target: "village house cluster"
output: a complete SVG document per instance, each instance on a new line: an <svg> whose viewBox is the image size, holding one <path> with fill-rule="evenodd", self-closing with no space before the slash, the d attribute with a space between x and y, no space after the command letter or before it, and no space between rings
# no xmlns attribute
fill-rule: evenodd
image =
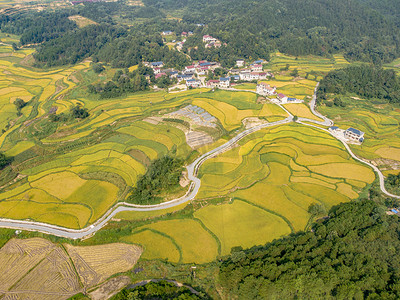
<svg viewBox="0 0 400 300"><path fill-rule="evenodd" d="M262 96L270 98L271 101L281 104L292 103L301 103L303 100L287 96L278 92L276 86L271 86L266 82L260 81L275 77L271 72L264 71L263 65L267 62L263 60L257 60L251 63L246 63L244 59L237 59L235 68L228 70L226 77L220 77L217 79L205 80L208 74L216 69L221 67L220 63L216 62L211 62L204 60L194 62L190 65L185 66L183 70L165 69L163 62L156 62L146 63L153 69L156 79L165 76L172 78L176 78L179 84L185 83L186 88L197 88L201 87L226 89L240 82L258 82L256 89L256 93ZM220 41L209 35L203 35L203 42L207 45L211 45L215 47L220 47ZM193 32L182 32L181 34L183 41L176 43L178 50L182 48L188 36L193 35ZM169 31L164 31L162 35L169 35L173 33Z"/></svg>

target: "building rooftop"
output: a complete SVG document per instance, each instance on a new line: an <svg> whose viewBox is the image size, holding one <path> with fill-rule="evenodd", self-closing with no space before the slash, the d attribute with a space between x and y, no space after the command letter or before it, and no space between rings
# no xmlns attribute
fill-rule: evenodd
<svg viewBox="0 0 400 300"><path fill-rule="evenodd" d="M361 136L365 135L363 134L365 133L357 129L351 127L346 130L350 132L351 132L361 137Z"/></svg>

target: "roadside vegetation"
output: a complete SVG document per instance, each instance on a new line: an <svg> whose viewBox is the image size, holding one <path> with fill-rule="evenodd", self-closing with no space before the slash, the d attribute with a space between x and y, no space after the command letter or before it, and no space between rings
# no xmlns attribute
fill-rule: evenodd
<svg viewBox="0 0 400 300"><path fill-rule="evenodd" d="M192 300L203 299L210 299L207 297L203 293L199 295L193 294L188 288L183 286L181 287L177 286L173 283L163 280L156 282L150 282L142 286L138 286L134 288L130 289L126 288L110 299L113 300L138 299L148 300L153 299L171 299L175 300L182 299Z"/></svg>
<svg viewBox="0 0 400 300"><path fill-rule="evenodd" d="M160 193L165 195L179 188L179 182L182 175L183 167L183 160L175 157L165 156L154 161L149 165L145 174L138 179L135 187L127 200L132 203L144 205L159 203L163 201L163 197L159 197Z"/></svg>

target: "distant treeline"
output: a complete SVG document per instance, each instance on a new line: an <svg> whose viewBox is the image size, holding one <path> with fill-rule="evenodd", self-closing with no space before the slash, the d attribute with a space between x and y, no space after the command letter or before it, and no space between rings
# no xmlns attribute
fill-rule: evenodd
<svg viewBox="0 0 400 300"><path fill-rule="evenodd" d="M400 79L396 74L394 70L386 70L379 67L368 65L361 65L359 66L350 66L343 69L335 70L328 73L320 83L318 90L318 101L322 102L328 97L325 95L331 93L338 94L354 93L364 98L372 98L385 99L392 103L400 103Z"/></svg>
<svg viewBox="0 0 400 300"><path fill-rule="evenodd" d="M268 59L270 52L276 50L296 56L312 54L328 57L335 53L342 52L347 59L371 62L378 64L392 60L400 55L400 6L397 0L387 0L376 3L371 0L220 0L214 1L202 0L145 0L145 7L132 6L122 2L106 2L86 3L66 9L61 9L51 12L22 12L8 16L4 15L0 16L0 27L3 32L21 34L21 44L43 43L36 57L40 65L49 66L73 63L91 55L97 55L99 59L109 62L118 67L130 66L140 60L165 60L172 66L183 66L187 58L176 51L170 51L161 44L161 31L171 30L179 35L182 31L192 31L196 34L188 39L184 49L193 59L204 59L221 62L222 66L233 66L236 58L255 59L261 58ZM67 18L72 15L80 15L89 18L100 24L83 28L79 28ZM210 34L225 43L219 48L205 49L201 39L203 34ZM182 20L167 19L166 14L182 16ZM207 26L196 26L201 23Z"/></svg>
<svg viewBox="0 0 400 300"><path fill-rule="evenodd" d="M397 0L388 0L376 2L369 0L265 0L258 1L246 0L219 0L215 1L201 0L145 0L146 5L160 9L169 10L175 10L179 9L184 11L183 22L190 23L204 23L208 26L204 31L226 43L232 47L232 54L246 58L257 58L257 51L268 51L272 49L293 55L303 55L312 54L326 56L339 52L344 52L346 57L351 60L358 60L378 63L390 61L396 57L400 56L400 21L392 16L400 16L400 6Z"/></svg>
<svg viewBox="0 0 400 300"><path fill-rule="evenodd" d="M44 12L28 13L14 16L0 15L0 29L4 32L19 35L21 35L20 42L22 45L42 43L60 37L64 34L77 28L77 25L72 21L67 18L72 14L65 11L52 12L42 11Z"/></svg>
<svg viewBox="0 0 400 300"><path fill-rule="evenodd" d="M34 56L38 65L52 66L76 63L87 57L92 56L94 61L101 61L111 63L112 67L123 68L138 64L143 61L163 61L167 67L176 67L180 68L189 63L188 58L183 54L170 49L163 45L160 34L149 35L137 34L128 28L113 26L106 23L101 25L89 25L77 31L72 31L59 38L47 42L40 46Z"/></svg>
<svg viewBox="0 0 400 300"><path fill-rule="evenodd" d="M399 217L386 215L385 208L370 200L363 200L339 205L331 209L328 219L313 226L313 230L292 235L275 241L264 246L257 246L245 251L234 247L231 255L220 263L219 274L217 281L226 299L382 299L400 299L400 259L397 254L400 250L400 241L399 237L400 227Z"/></svg>

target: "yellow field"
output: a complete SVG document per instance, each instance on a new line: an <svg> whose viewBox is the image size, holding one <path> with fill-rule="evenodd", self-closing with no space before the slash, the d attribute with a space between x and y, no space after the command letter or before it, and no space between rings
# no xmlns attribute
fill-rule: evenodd
<svg viewBox="0 0 400 300"><path fill-rule="evenodd" d="M302 103L294 104L296 103L292 103L288 104L285 104L284 107L292 114L299 117L302 117L310 119L320 121L324 121L314 115L313 115L309 108L309 107Z"/></svg>
<svg viewBox="0 0 400 300"><path fill-rule="evenodd" d="M200 169L202 184L198 195L199 199L220 196L235 197L248 201L275 213L289 224L295 230L302 230L308 222L309 216L307 209L313 203L323 202L328 209L335 204L356 198L360 189L375 179L375 175L371 169L352 160L337 140L322 131L301 125L289 124L256 133L242 140L239 148L235 148L205 162ZM248 224L246 232L252 232Z"/></svg>
<svg viewBox="0 0 400 300"><path fill-rule="evenodd" d="M120 241L132 243L139 244L144 248L144 252L142 256L143 259L164 259L175 263L179 262L181 258L180 253L178 249L174 244L172 239L150 230L144 230L144 231L122 238L122 240Z"/></svg>
<svg viewBox="0 0 400 300"><path fill-rule="evenodd" d="M202 263L209 262L215 259L218 253L217 241L196 221L189 219L178 219L176 220L161 221L138 228L138 230L149 229L159 232L165 235L175 242L181 250L182 257L181 262L186 263L193 263L191 262ZM145 245L146 249L151 253L161 250L154 249L154 247L158 248L158 246L145 238L149 235L143 236L144 235L134 237L135 241L130 237L130 241L140 244ZM170 247L166 253L170 253Z"/></svg>
<svg viewBox="0 0 400 300"><path fill-rule="evenodd" d="M208 206L197 211L194 216L202 221L206 227L216 234L221 242L221 248L222 255L229 254L232 247L239 246L246 248L259 244L264 244L291 232L290 228L286 222L279 217L268 212L239 200L235 200L232 204L212 205Z"/></svg>

